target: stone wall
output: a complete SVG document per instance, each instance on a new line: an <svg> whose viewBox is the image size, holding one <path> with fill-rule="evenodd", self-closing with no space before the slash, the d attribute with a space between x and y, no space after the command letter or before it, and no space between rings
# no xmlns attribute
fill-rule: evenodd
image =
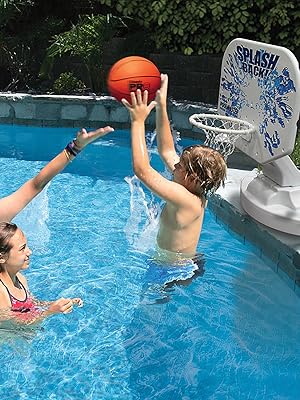
<svg viewBox="0 0 300 400"><path fill-rule="evenodd" d="M61 96L0 93L0 123L5 124L23 124L28 125L51 126L97 127L106 124L112 124L117 128L130 129L130 120L128 111L122 104L111 97L107 96ZM198 103L192 103L190 104L171 101L168 106L169 116L175 128L176 129L187 133L189 137L199 137L200 131L189 123L189 116L195 113L208 112L213 112L216 110L204 104ZM152 112L147 121L147 129L155 129L155 112Z"/></svg>

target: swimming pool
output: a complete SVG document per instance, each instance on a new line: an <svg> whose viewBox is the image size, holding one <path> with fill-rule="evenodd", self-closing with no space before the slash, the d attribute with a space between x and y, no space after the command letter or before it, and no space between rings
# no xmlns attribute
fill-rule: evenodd
<svg viewBox="0 0 300 400"><path fill-rule="evenodd" d="M147 276L149 255L153 249L160 202L139 186L132 176L128 133L121 130L90 146L61 174L53 180L49 186L16 220L26 233L33 252L30 268L26 274L33 292L40 299L53 299L64 296L81 296L86 304L69 315L57 315L43 322L43 330L14 334L1 331L1 351L0 398L13 400L146 399L174 400L241 399L298 399L300 391L300 299L272 270L272 264L259 258L254 249L241 243L238 237L217 222L213 214L207 209L199 249L205 260L205 273L182 285L176 285L165 289L150 286ZM43 164L65 146L76 130L12 126L0 126L0 196L9 193L39 170ZM153 162L158 168L162 168L154 149L151 153Z"/></svg>

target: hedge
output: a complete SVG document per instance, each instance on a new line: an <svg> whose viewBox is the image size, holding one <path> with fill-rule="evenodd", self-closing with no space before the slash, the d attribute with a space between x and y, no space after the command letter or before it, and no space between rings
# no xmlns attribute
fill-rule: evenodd
<svg viewBox="0 0 300 400"><path fill-rule="evenodd" d="M230 41L237 37L241 37L287 47L293 51L300 46L300 12L297 0L293 1L271 0L261 0L244 2L236 0L225 0L221 1L207 0L200 1L196 0L156 0L152 1L138 0L95 0L111 9L111 13L124 17L130 17L138 24L151 32L157 49L165 49L172 52L180 52L186 55L208 53L218 53L223 52Z"/></svg>

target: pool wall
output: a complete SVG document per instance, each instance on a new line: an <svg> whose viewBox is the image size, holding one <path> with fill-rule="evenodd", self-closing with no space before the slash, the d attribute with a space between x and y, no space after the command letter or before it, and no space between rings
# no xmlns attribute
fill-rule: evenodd
<svg viewBox="0 0 300 400"><path fill-rule="evenodd" d="M108 96L60 96L44 95L10 94L0 93L0 123L5 124L17 124L42 126L73 127L98 127L111 124L118 129L128 129L130 124L130 119L129 114L124 106L113 98ZM191 126L188 120L189 116L195 113L208 112L216 112L216 107L202 103L193 103L177 102L174 100L170 100L168 108L170 118L174 126L180 128L182 134L191 137L199 137L199 130ZM147 121L147 128L152 129L155 127L155 114L152 112Z"/></svg>
<svg viewBox="0 0 300 400"><path fill-rule="evenodd" d="M244 212L240 205L239 198L239 189L241 180L246 174L255 173L256 162L237 150L228 160L229 169L228 180L224 189L220 189L217 194L210 199L209 206L216 215L216 219L220 220L233 231L237 233L242 241L252 243L255 252L263 258L267 257L273 261L274 269L299 296L300 294L300 236L293 236L270 229L256 221ZM117 129L129 129L130 121L128 112L122 104L108 96L56 96L0 93L0 124L9 124L62 127L83 127L90 128L111 125ZM189 116L196 113L216 113L216 106L200 103L180 102L170 99L168 109L169 117L172 122L174 129L179 131L182 136L201 140L205 137L202 131L192 126L189 122ZM153 112L147 120L147 128L152 130L155 126L155 116Z"/></svg>

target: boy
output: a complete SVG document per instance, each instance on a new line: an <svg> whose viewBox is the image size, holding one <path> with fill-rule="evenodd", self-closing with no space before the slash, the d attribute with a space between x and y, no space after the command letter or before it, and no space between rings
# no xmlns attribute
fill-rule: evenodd
<svg viewBox="0 0 300 400"><path fill-rule="evenodd" d="M168 78L167 74L161 74L161 88L157 92L156 99L147 106L148 94L145 90L143 95L139 89L136 93L131 92L131 104L122 98L122 102L129 111L131 118L131 133L133 168L136 175L149 189L166 202L161 214L159 231L157 237L158 252L168 259L189 258L195 256L202 226L207 195L217 189L224 182L226 175L226 165L222 156L215 150L205 146L197 145L185 148L180 157L176 153L167 113L167 98ZM167 168L173 173L173 181L168 180L151 167L147 151L145 137L145 120L154 107L156 107L156 124L158 151Z"/></svg>

